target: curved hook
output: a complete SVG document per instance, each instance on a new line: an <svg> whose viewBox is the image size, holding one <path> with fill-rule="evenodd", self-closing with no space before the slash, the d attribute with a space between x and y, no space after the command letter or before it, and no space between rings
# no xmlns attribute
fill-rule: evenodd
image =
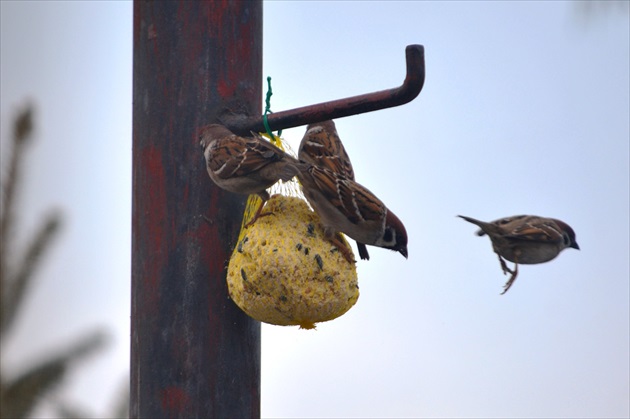
<svg viewBox="0 0 630 419"><path fill-rule="evenodd" d="M396 88L366 94L297 108L290 110L267 114L268 123L272 131L306 125L317 122L345 117L406 104L418 96L424 84L425 76L424 49L423 45L408 45L406 49L406 76L402 85ZM222 123L235 133L245 136L251 132L264 132L265 130L262 116L250 117L231 115L220 118Z"/></svg>

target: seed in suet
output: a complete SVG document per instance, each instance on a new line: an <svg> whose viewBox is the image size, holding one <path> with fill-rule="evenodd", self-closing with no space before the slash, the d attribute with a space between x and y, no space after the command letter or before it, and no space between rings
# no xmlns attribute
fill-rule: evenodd
<svg viewBox="0 0 630 419"><path fill-rule="evenodd" d="M316 254L315 257L314 257L320 270L323 270L323 261L320 255L318 254Z"/></svg>

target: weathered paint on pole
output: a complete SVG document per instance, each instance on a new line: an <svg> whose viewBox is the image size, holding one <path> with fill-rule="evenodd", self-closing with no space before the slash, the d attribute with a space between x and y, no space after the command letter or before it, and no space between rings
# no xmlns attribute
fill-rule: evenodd
<svg viewBox="0 0 630 419"><path fill-rule="evenodd" d="M195 132L197 127L214 122L220 113L229 110L254 116L261 114L262 70L262 3L258 1L135 1L134 8L133 106L132 306L131 315L131 416L156 418L211 417L260 417L260 324L247 316L229 299L225 280L227 261L237 237L246 198L219 189L209 179Z"/></svg>

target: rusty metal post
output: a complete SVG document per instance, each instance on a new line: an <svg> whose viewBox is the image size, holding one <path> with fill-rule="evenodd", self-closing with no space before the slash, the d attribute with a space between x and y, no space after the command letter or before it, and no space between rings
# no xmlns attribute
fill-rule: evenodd
<svg viewBox="0 0 630 419"><path fill-rule="evenodd" d="M133 108L132 308L131 313L131 417L170 418L199 417L260 417L260 324L246 316L228 297L225 279L227 261L237 236L246 198L220 190L211 182L206 172L201 151L194 136L196 127L216 121L218 114L228 109L251 115L260 115L262 99L262 3L258 1L136 1L134 5Z"/></svg>

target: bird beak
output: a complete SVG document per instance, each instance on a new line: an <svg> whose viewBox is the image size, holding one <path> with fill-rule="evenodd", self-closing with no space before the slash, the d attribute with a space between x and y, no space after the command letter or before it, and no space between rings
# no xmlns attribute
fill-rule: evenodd
<svg viewBox="0 0 630 419"><path fill-rule="evenodd" d="M578 242L573 242L570 247L575 249L580 250L580 248L578 244L576 243Z"/></svg>
<svg viewBox="0 0 630 419"><path fill-rule="evenodd" d="M406 247L405 247L398 249L398 252L402 254L407 260L408 256L408 252Z"/></svg>

